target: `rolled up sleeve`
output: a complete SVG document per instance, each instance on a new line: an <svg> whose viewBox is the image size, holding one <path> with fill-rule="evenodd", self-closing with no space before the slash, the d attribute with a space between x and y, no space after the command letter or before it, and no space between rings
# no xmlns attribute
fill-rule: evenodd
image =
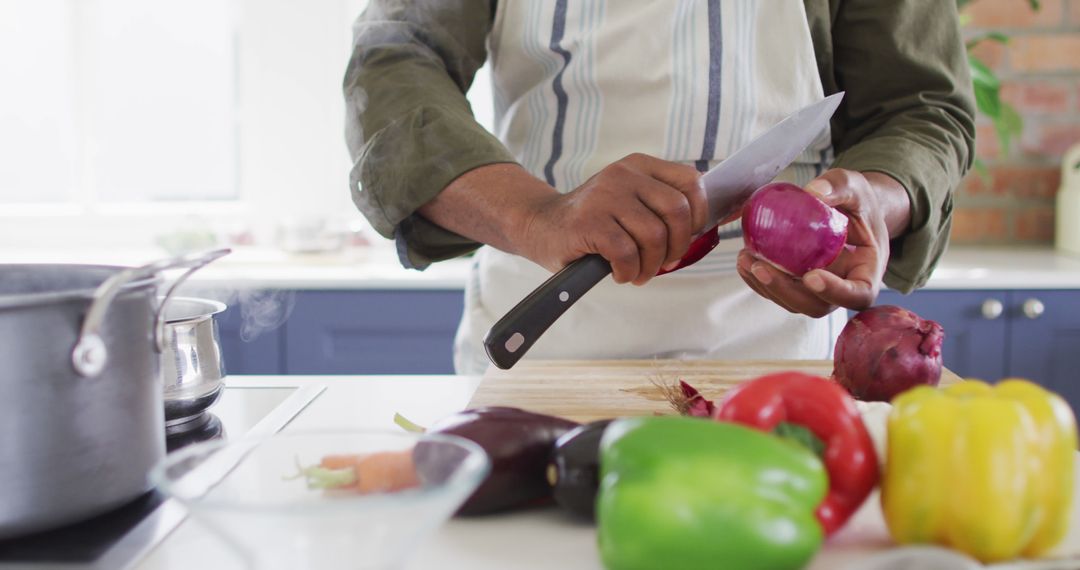
<svg viewBox="0 0 1080 570"><path fill-rule="evenodd" d="M515 160L505 147L475 120L465 94L486 58L485 42L492 25L492 0L372 0L354 25L354 44L343 85L346 104L346 140L353 163L350 175L351 197L359 210L382 236L395 239L404 266L422 269L434 261L464 255L480 245L434 224L416 212L461 174L482 165Z"/></svg>
<svg viewBox="0 0 1080 570"><path fill-rule="evenodd" d="M911 225L906 233L893 241L884 283L904 293L924 285L947 246L953 207L953 193L974 160L974 106L969 69L954 2L914 1L847 0L838 4L831 33L836 88L847 92L834 125L834 144L838 154L835 167L885 173L903 185L911 201Z"/></svg>

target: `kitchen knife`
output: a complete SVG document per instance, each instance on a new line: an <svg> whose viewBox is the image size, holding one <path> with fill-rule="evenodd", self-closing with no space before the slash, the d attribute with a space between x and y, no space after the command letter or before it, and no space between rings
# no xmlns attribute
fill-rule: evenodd
<svg viewBox="0 0 1080 570"><path fill-rule="evenodd" d="M707 197L709 229L690 246L690 251L680 264L680 268L695 262L716 245L716 225L736 212L756 189L772 180L821 134L841 101L844 92L839 92L806 107L790 115L707 172L701 178ZM542 334L575 302L612 271L609 262L598 254L589 254L569 264L538 287L495 323L484 339L484 346L490 360L500 369L509 369L525 354Z"/></svg>

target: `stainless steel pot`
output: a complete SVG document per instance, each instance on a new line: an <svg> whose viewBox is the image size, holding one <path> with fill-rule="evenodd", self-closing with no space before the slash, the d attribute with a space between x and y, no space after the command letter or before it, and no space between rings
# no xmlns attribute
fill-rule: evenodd
<svg viewBox="0 0 1080 570"><path fill-rule="evenodd" d="M167 433L180 433L197 423L200 417L220 396L225 375L217 324L214 316L224 311L226 307L223 303L207 299L184 297L174 297L166 303L163 315L164 325L164 348L161 361L161 377L164 390L164 404L166 429Z"/></svg>
<svg viewBox="0 0 1080 570"><path fill-rule="evenodd" d="M158 375L162 327L157 288L162 270L178 267L190 267L180 280L229 250L221 250L204 255L175 258L136 268L82 265L0 265L0 358L5 370L0 376L0 538L9 538L82 520L119 506L149 489L145 474L165 454L162 385Z"/></svg>

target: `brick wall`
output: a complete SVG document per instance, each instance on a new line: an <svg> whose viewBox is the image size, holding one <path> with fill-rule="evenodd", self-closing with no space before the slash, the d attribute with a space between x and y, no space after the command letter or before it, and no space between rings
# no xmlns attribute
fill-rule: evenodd
<svg viewBox="0 0 1080 570"><path fill-rule="evenodd" d="M1017 108L1024 121L1023 132L1007 156L1003 156L994 130L989 121L980 117L977 129L977 154L989 168L992 179L988 182L974 172L968 176L957 195L952 240L956 244L1048 244L1053 241L1054 201L1060 182L1060 161L1065 150L1080 140L1080 0L1041 0L1041 10L1033 12L1025 0L974 0L964 11L971 18L964 31L970 35L991 30L1005 32L1011 39L1007 46L985 41L976 48L976 54L996 72L1002 81L1002 98Z"/></svg>

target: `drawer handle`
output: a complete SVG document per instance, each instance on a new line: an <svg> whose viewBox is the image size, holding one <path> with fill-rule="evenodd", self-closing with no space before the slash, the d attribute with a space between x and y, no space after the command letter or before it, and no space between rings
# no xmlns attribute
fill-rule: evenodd
<svg viewBox="0 0 1080 570"><path fill-rule="evenodd" d="M987 320L994 320L998 318L1003 314L1004 310L1002 302L997 299L986 299L981 306L981 315Z"/></svg>
<svg viewBox="0 0 1080 570"><path fill-rule="evenodd" d="M1031 298L1025 301L1022 306L1022 311L1025 316L1030 319L1037 319L1043 315L1045 311L1045 306L1039 299Z"/></svg>

